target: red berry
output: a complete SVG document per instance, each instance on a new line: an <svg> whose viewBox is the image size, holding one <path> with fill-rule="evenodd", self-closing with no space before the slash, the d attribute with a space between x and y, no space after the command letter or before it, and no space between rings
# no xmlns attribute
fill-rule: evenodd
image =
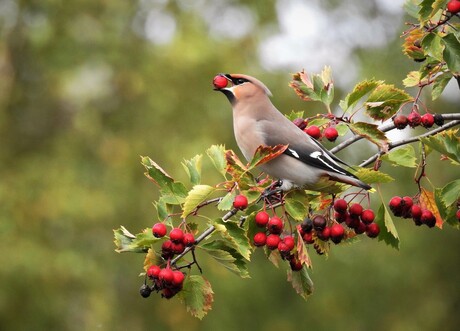
<svg viewBox="0 0 460 331"><path fill-rule="evenodd" d="M318 238L324 241L328 241L330 237L331 229L330 227L326 227L321 231L317 232L317 234Z"/></svg>
<svg viewBox="0 0 460 331"><path fill-rule="evenodd" d="M334 127L329 127L324 130L324 135L329 141L333 142L337 139L338 135L338 132L336 128Z"/></svg>
<svg viewBox="0 0 460 331"><path fill-rule="evenodd" d="M367 228L366 224L362 222L358 222L356 227L354 229L356 234L360 234L364 233L367 229ZM372 224L374 223L369 223Z"/></svg>
<svg viewBox="0 0 460 331"><path fill-rule="evenodd" d="M398 196L396 196L392 198L389 203L389 206L391 210L395 216L401 216L402 214L402 198Z"/></svg>
<svg viewBox="0 0 460 331"><path fill-rule="evenodd" d="M269 220L269 214L264 211L260 211L262 212L258 212L255 217L255 221L257 225L257 226L262 227L266 227L267 224Z"/></svg>
<svg viewBox="0 0 460 331"><path fill-rule="evenodd" d="M309 135L313 138L317 139L321 138L321 132L318 126L314 125L308 127L303 131Z"/></svg>
<svg viewBox="0 0 460 331"><path fill-rule="evenodd" d="M307 123L304 119L300 118L296 118L293 122L294 124L302 130L304 130L307 124Z"/></svg>
<svg viewBox="0 0 460 331"><path fill-rule="evenodd" d="M289 263L292 271L299 271L301 270L303 266L301 261L296 257L294 257L290 259Z"/></svg>
<svg viewBox="0 0 460 331"><path fill-rule="evenodd" d="M282 232L283 228L284 225L282 220L279 217L275 216L269 220L267 225L268 231L272 234L279 234Z"/></svg>
<svg viewBox="0 0 460 331"><path fill-rule="evenodd" d="M185 247L183 243L184 242L172 242L171 249L171 251L175 254L180 254L184 251Z"/></svg>
<svg viewBox="0 0 460 331"><path fill-rule="evenodd" d="M216 75L213 80L213 84L216 89L221 89L227 87L228 83L228 79L225 77L221 75Z"/></svg>
<svg viewBox="0 0 460 331"><path fill-rule="evenodd" d="M348 205L346 201L347 200L342 199L338 199L334 201L334 205L333 206L335 211L341 213L347 212L346 211L348 207Z"/></svg>
<svg viewBox="0 0 460 331"><path fill-rule="evenodd" d="M162 257L165 259L167 259L173 256L174 254L172 251L172 242L171 240L167 240L162 243Z"/></svg>
<svg viewBox="0 0 460 331"><path fill-rule="evenodd" d="M237 195L234 200L233 205L234 208L242 210L246 208L247 208L248 204L248 200L247 200L246 196L242 195Z"/></svg>
<svg viewBox="0 0 460 331"><path fill-rule="evenodd" d="M326 227L326 223L327 223L326 219L322 216L320 215L318 215L314 217L312 223L313 221L313 227L317 230L321 230Z"/></svg>
<svg viewBox="0 0 460 331"><path fill-rule="evenodd" d="M288 246L285 242L281 240L278 244L277 249L278 247L278 251L282 254L281 255L285 257L289 255L290 250Z"/></svg>
<svg viewBox="0 0 460 331"><path fill-rule="evenodd" d="M430 210L423 210L422 213L420 220L423 224L425 224L430 228L435 226L436 222L436 218Z"/></svg>
<svg viewBox="0 0 460 331"><path fill-rule="evenodd" d="M351 228L355 229L358 228L360 223L361 223L359 217L357 216L352 215L348 215L345 221L346 225Z"/></svg>
<svg viewBox="0 0 460 331"><path fill-rule="evenodd" d="M420 220L422 213L422 207L421 209L420 205L413 205L411 208L411 215L415 222L416 221L420 221Z"/></svg>
<svg viewBox="0 0 460 331"><path fill-rule="evenodd" d="M345 232L345 231L342 225L338 224L335 224L331 226L330 231L330 237L333 242L337 244L343 239Z"/></svg>
<svg viewBox="0 0 460 331"><path fill-rule="evenodd" d="M286 244L289 249L290 252L295 246L295 242L294 237L290 236L287 236L283 238L283 242Z"/></svg>
<svg viewBox="0 0 460 331"><path fill-rule="evenodd" d="M167 228L165 224L163 223L156 223L152 228L152 232L155 237L160 238L165 236L167 232Z"/></svg>
<svg viewBox="0 0 460 331"><path fill-rule="evenodd" d="M459 222L460 220L460 209L458 210L457 210L456 214L456 218L457 218Z"/></svg>
<svg viewBox="0 0 460 331"><path fill-rule="evenodd" d="M277 234L271 234L267 236L266 241L266 245L268 249L273 250L277 248L279 243L280 243L281 239L280 238Z"/></svg>
<svg viewBox="0 0 460 331"><path fill-rule="evenodd" d="M374 214L373 210L369 209L367 209L363 211L361 215L361 221L366 224L369 224L373 222L375 218L375 214Z"/></svg>
<svg viewBox="0 0 460 331"><path fill-rule="evenodd" d="M459 13L460 11L460 1L456 0L451 0L447 5L447 9L450 13L455 14Z"/></svg>
<svg viewBox="0 0 460 331"><path fill-rule="evenodd" d="M368 225L367 225L366 229L366 233L368 237L373 238L377 237L379 235L380 231L379 225L376 223L372 223Z"/></svg>
<svg viewBox="0 0 460 331"><path fill-rule="evenodd" d="M305 233L302 238L306 242L304 243L310 244L314 243L313 234L312 232L307 232L309 233Z"/></svg>
<svg viewBox="0 0 460 331"><path fill-rule="evenodd" d="M183 284L185 277L185 276L181 271L177 270L172 272L174 273L173 274L172 285L177 288L181 288Z"/></svg>
<svg viewBox="0 0 460 331"><path fill-rule="evenodd" d="M161 268L159 266L155 265L151 265L148 270L147 272L147 276L153 279L159 278L158 277L161 270Z"/></svg>
<svg viewBox="0 0 460 331"><path fill-rule="evenodd" d="M193 234L191 233L185 233L183 239L183 243L184 245L189 247L194 245L195 243L195 238Z"/></svg>
<svg viewBox="0 0 460 331"><path fill-rule="evenodd" d="M183 240L184 234L182 230L178 228L175 228L171 230L169 234L170 240L176 243L182 242Z"/></svg>
<svg viewBox="0 0 460 331"><path fill-rule="evenodd" d="M355 203L349 207L349 211L350 215L360 216L361 215L363 211L363 207L358 203Z"/></svg>
<svg viewBox="0 0 460 331"><path fill-rule="evenodd" d="M255 234L253 240L254 245L258 247L264 246L266 243L267 237L265 233L263 232L259 232Z"/></svg>
<svg viewBox="0 0 460 331"><path fill-rule="evenodd" d="M406 218L410 218L411 216L410 212L413 205L413 201L411 197L406 196L402 198L401 207L402 205L402 217Z"/></svg>
<svg viewBox="0 0 460 331"><path fill-rule="evenodd" d="M413 128L419 126L421 122L421 118L420 114L414 111L412 111L409 115L408 117L409 125L410 126Z"/></svg>
<svg viewBox="0 0 460 331"><path fill-rule="evenodd" d="M423 127L427 128L431 128L433 126L434 122L434 116L428 112L421 117L421 123Z"/></svg>
<svg viewBox="0 0 460 331"><path fill-rule="evenodd" d="M404 115L399 115L393 118L393 122L396 128L400 130L404 129L408 124L409 123L408 118Z"/></svg>
<svg viewBox="0 0 460 331"><path fill-rule="evenodd" d="M163 268L165 269L161 269L158 276L159 280L164 282L166 284L171 284L172 281L174 277L173 271L169 268Z"/></svg>
<svg viewBox="0 0 460 331"><path fill-rule="evenodd" d="M307 217L307 218L304 219L300 226L301 226L302 231L305 233L311 232L313 228L313 223L311 219Z"/></svg>
<svg viewBox="0 0 460 331"><path fill-rule="evenodd" d="M162 291L162 297L167 298L165 299L169 299L171 298L177 293L174 289L170 288L164 288Z"/></svg>
<svg viewBox="0 0 460 331"><path fill-rule="evenodd" d="M340 223L341 223L345 222L348 217L349 217L349 213L347 212L339 213L341 212L335 212L334 215L336 221Z"/></svg>

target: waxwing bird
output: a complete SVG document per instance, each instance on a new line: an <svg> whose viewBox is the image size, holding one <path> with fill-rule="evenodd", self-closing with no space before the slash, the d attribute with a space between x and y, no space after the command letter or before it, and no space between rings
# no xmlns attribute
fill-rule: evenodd
<svg viewBox="0 0 460 331"><path fill-rule="evenodd" d="M225 94L231 104L233 111L233 125L236 142L245 158L250 161L259 145L267 146L288 145L284 153L273 159L259 166L261 170L273 177L282 180L281 189L285 191L295 187L314 190L317 184L324 179L348 184L368 190L372 188L340 165L349 166L328 151L316 140L301 130L280 112L275 107L270 100L271 92L262 82L253 77L241 74L218 74L213 81L214 89Z"/></svg>

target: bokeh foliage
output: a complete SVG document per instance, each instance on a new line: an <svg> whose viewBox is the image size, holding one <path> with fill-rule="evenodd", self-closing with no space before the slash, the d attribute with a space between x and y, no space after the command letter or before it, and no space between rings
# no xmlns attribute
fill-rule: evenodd
<svg viewBox="0 0 460 331"><path fill-rule="evenodd" d="M338 250L326 260L316 256L314 275L317 293L305 304L284 280L285 275L275 269L260 256L255 256L250 280L241 280L210 262L203 265L217 295L213 313L200 322L191 317L179 303L141 299L137 292L140 281L136 276L143 259L114 254L111 229L123 224L139 230L154 223L155 188L144 176L138 155L149 155L178 178L186 176L180 164L183 158L190 158L212 144L223 143L234 149L230 110L224 99L211 91L211 80L216 72L246 72L265 80L275 94L274 103L287 112L304 107L287 87L288 72L265 73L257 59L257 46L262 34L277 27L275 1L248 1L245 5L256 16L252 33L239 38L219 37L196 11L211 5L204 0L195 10L184 6L185 1L122 1L2 0L0 20L0 202L0 280L3 286L0 296L0 328L7 330L141 330L146 329L232 330L236 329L293 330L298 328L329 329L433 330L442 325L445 330L454 329L459 321L460 294L457 274L459 257L458 232L448 227L442 231L416 228L403 222L398 227L403 244L399 254L382 244L367 241ZM356 49L363 74L399 84L403 67L412 65L400 52L400 39L396 36L384 49ZM147 12L161 5L174 18L178 27L170 44L151 43L139 31ZM432 168L427 170L433 181L440 185L458 177L442 164L431 156ZM393 194L414 194L409 172L400 170ZM441 98L435 105L441 112L458 111L458 104ZM328 1L326 6L334 6L336 1Z"/></svg>

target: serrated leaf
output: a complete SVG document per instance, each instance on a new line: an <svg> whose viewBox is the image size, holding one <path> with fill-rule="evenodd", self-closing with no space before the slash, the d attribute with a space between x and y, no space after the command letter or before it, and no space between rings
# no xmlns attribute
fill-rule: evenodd
<svg viewBox="0 0 460 331"><path fill-rule="evenodd" d="M246 261L242 255L238 252L225 240L218 239L206 243L202 245L198 246L200 248L210 255L219 263L232 272L239 276L243 278L250 278L249 273L247 267Z"/></svg>
<svg viewBox="0 0 460 331"><path fill-rule="evenodd" d="M458 129L453 130L448 130L437 134L433 136L426 137L420 138L421 142L433 149L446 156L456 163L460 163L460 137L456 136Z"/></svg>
<svg viewBox="0 0 460 331"><path fill-rule="evenodd" d="M388 139L384 133L378 129L377 125L365 122L356 122L354 123L350 123L349 126L350 130L354 133L365 138L366 139L372 142L378 146L383 150L387 150L388 146Z"/></svg>
<svg viewBox="0 0 460 331"><path fill-rule="evenodd" d="M308 198L305 191L295 190L288 193L285 197L285 205L286 211L294 220L298 221L302 221L308 213Z"/></svg>
<svg viewBox="0 0 460 331"><path fill-rule="evenodd" d="M196 155L196 156L189 160L185 160L182 164L189 178L192 185L197 185L201 183L201 177L202 159L202 155Z"/></svg>
<svg viewBox="0 0 460 331"><path fill-rule="evenodd" d="M313 293L314 287L313 283L309 275L307 265L303 265L302 269L299 271L293 271L289 268L287 272L287 277L288 281L292 283L292 285L295 290L300 296L306 300L309 296Z"/></svg>
<svg viewBox="0 0 460 331"><path fill-rule="evenodd" d="M321 117L319 118L314 118L308 121L308 126L310 126L315 125L319 127L324 125L330 122L330 119L325 118Z"/></svg>
<svg viewBox="0 0 460 331"><path fill-rule="evenodd" d="M432 15L433 9L433 7L432 6L435 0L422 0L420 4L419 3L419 8L420 8L418 13L420 21L423 22L424 22L430 19Z"/></svg>
<svg viewBox="0 0 460 331"><path fill-rule="evenodd" d="M214 223L214 225L219 232L223 238L227 239L231 244L246 260L250 261L251 250L249 240L243 228L239 227L236 223L232 222L225 222L221 219L217 219Z"/></svg>
<svg viewBox="0 0 460 331"><path fill-rule="evenodd" d="M393 166L416 167L417 165L417 159L415 156L415 151L412 145L407 145L394 150L393 150L388 153L381 156L381 160L391 163Z"/></svg>
<svg viewBox="0 0 460 331"><path fill-rule="evenodd" d="M310 268L312 267L312 263L307 250L304 240L303 240L298 228L296 227L297 238L296 242L296 246L297 256L301 263L305 265Z"/></svg>
<svg viewBox="0 0 460 331"><path fill-rule="evenodd" d="M186 307L188 312L190 312L192 316L202 319L212 307L213 297L214 293L208 280L206 280L203 276L197 275L190 275L185 278L182 290L178 293L178 297L183 301Z"/></svg>
<svg viewBox="0 0 460 331"><path fill-rule="evenodd" d="M446 206L455 205L460 198L460 179L457 179L447 184L442 188L441 192L442 200Z"/></svg>
<svg viewBox="0 0 460 331"><path fill-rule="evenodd" d="M172 205L166 203L162 197L160 197L154 204L155 207L157 211L158 218L161 222L162 221L168 220L169 216L171 215L173 210Z"/></svg>
<svg viewBox="0 0 460 331"><path fill-rule="evenodd" d="M212 145L206 152L206 153L210 159L217 171L225 177L226 173L226 168L227 166L225 156L225 147L222 145Z"/></svg>
<svg viewBox="0 0 460 331"><path fill-rule="evenodd" d="M404 91L393 86L388 84L381 84L375 88L369 96L365 104L366 111L367 115L376 120L386 120L393 116L398 110L402 104L414 100L411 96Z"/></svg>
<svg viewBox="0 0 460 331"><path fill-rule="evenodd" d="M449 82L453 77L452 73L448 72L446 72L437 76L434 81L432 91L432 100L436 100L442 93Z"/></svg>
<svg viewBox="0 0 460 331"><path fill-rule="evenodd" d="M420 205L423 209L427 209L431 211L436 218L436 225L438 228L442 228L443 221L436 204L433 192L429 191L422 187L421 189L420 200Z"/></svg>
<svg viewBox="0 0 460 331"><path fill-rule="evenodd" d="M388 183L394 181L394 178L387 174L382 172L367 168L358 168L354 173L358 178L364 182L369 184L382 183Z"/></svg>
<svg viewBox="0 0 460 331"><path fill-rule="evenodd" d="M379 85L383 84L383 81L377 81L373 79L371 80L366 80L361 82L356 85L355 86L352 92L347 95L341 106L343 110L346 110L353 106L363 97L367 94L374 90ZM343 108L342 105L344 106Z"/></svg>
<svg viewBox="0 0 460 331"><path fill-rule="evenodd" d="M297 73L293 75L293 81L290 82L289 86L292 87L298 96L305 101L321 101L328 106L329 106L333 99L334 93L333 82L330 67L326 66L320 74L314 74L310 77L307 72L303 71Z"/></svg>
<svg viewBox="0 0 460 331"><path fill-rule="evenodd" d="M150 248L149 248L144 260L143 268L145 272L146 273L151 265L156 265L160 266L164 264L165 263L163 259L161 257L154 249Z"/></svg>
<svg viewBox="0 0 460 331"><path fill-rule="evenodd" d="M120 253L124 252L128 252L143 253L147 252L152 244L160 239L154 237L152 233L150 228L146 229L142 232L138 234L134 235L129 232L125 227L122 226L118 229L114 230L114 242L116 246L115 251Z"/></svg>
<svg viewBox="0 0 460 331"><path fill-rule="evenodd" d="M341 123L335 126L335 127L338 132L339 136L343 136L348 133L349 129L347 125L343 123Z"/></svg>
<svg viewBox="0 0 460 331"><path fill-rule="evenodd" d="M217 205L218 210L225 211L227 211L233 208L233 203L234 199L237 194L236 190L232 190L224 196L222 200L219 202L218 207Z"/></svg>
<svg viewBox="0 0 460 331"><path fill-rule="evenodd" d="M262 145L257 148L251 161L247 167L249 171L255 167L265 163L275 158L284 153L284 152L288 147L288 145L278 145L271 147L273 146L262 146Z"/></svg>
<svg viewBox="0 0 460 331"><path fill-rule="evenodd" d="M379 225L380 229L380 233L378 237L378 241L383 241L387 244L399 250L399 237L397 231L395 227L392 219L385 205L382 203L376 215L375 222Z"/></svg>
<svg viewBox="0 0 460 331"><path fill-rule="evenodd" d="M443 53L444 45L443 47L441 36L440 38L438 34L432 32L428 34L422 39L421 44L426 54L439 61L443 61Z"/></svg>
<svg viewBox="0 0 460 331"><path fill-rule="evenodd" d="M226 172L232 176L232 181L237 182L240 189L245 190L250 188L255 182L253 177L251 173L249 172L247 167L241 161L235 153L231 150L227 150L225 154L226 161L227 165Z"/></svg>
<svg viewBox="0 0 460 331"><path fill-rule="evenodd" d="M416 19L418 19L418 12L419 8L418 6L419 0L406 0L404 4L404 8L407 13L412 17Z"/></svg>
<svg viewBox="0 0 460 331"><path fill-rule="evenodd" d="M442 191L444 190L440 188L436 188L434 192L434 196L437 207L441 217L444 221L453 226L459 228L460 224L456 216L457 209L458 211L457 203L453 203L448 205L446 205L443 200L444 198Z"/></svg>
<svg viewBox="0 0 460 331"><path fill-rule="evenodd" d="M293 121L298 118L304 118L304 112L302 111L295 111L293 109L289 115L288 114L284 115L291 121Z"/></svg>
<svg viewBox="0 0 460 331"><path fill-rule="evenodd" d="M445 47L443 53L443 57L446 62L447 66L452 73L456 74L460 74L460 41L452 32L442 38L443 43Z"/></svg>
<svg viewBox="0 0 460 331"><path fill-rule="evenodd" d="M406 37L402 46L403 48L403 53L409 57L415 60L426 60L426 55L421 46L421 42L426 34L424 30L417 28L419 29L414 29L409 32Z"/></svg>
<svg viewBox="0 0 460 331"><path fill-rule="evenodd" d="M421 73L418 71L413 71L409 72L405 79L403 81L404 86L407 87L412 87L416 86L420 83L421 77Z"/></svg>
<svg viewBox="0 0 460 331"><path fill-rule="evenodd" d="M186 217L195 210L197 206L209 198L216 190L214 187L207 185L195 185L189 192L185 199L183 207L183 211L181 217L184 218Z"/></svg>

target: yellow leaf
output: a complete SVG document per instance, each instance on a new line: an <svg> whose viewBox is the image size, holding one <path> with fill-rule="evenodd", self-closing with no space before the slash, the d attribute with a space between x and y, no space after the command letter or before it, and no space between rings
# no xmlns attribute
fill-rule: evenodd
<svg viewBox="0 0 460 331"><path fill-rule="evenodd" d="M424 188L421 188L420 200L420 204L422 208L423 209L427 209L431 211L436 218L436 226L442 229L443 221L440 214L436 204L433 192L429 191Z"/></svg>

